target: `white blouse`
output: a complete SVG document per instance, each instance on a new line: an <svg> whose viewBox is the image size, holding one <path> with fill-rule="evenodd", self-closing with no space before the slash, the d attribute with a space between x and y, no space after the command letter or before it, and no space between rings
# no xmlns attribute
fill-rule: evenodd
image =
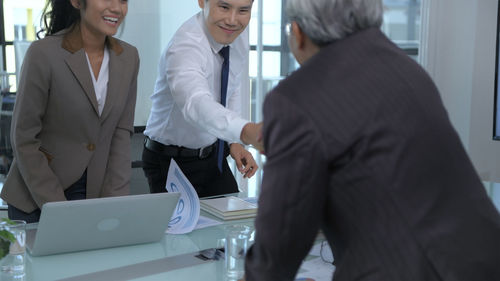
<svg viewBox="0 0 500 281"><path fill-rule="evenodd" d="M98 104L99 115L101 115L104 107L107 93L107 89L109 78L109 51L106 46L104 50L104 55L100 70L97 80L92 69L89 58L86 52L86 56L94 87Z"/></svg>

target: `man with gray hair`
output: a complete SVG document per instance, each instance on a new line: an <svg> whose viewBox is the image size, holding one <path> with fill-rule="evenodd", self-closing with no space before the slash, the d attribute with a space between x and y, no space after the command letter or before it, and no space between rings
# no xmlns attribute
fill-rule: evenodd
<svg viewBox="0 0 500 281"><path fill-rule="evenodd" d="M500 216L488 196L451 124L434 83L422 68L389 40L380 30L383 14L382 0L288 0L287 12L291 21L289 45L301 68L279 84L265 99L263 137L267 159L259 202L255 241L246 256L246 280L293 280L301 263L313 244L320 228L333 252L335 269L334 280L420 281L429 280L500 280Z"/></svg>

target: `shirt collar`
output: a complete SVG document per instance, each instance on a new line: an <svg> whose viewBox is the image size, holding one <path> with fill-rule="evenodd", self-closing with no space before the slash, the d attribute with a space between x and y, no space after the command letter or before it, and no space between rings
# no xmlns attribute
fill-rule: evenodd
<svg viewBox="0 0 500 281"><path fill-rule="evenodd" d="M69 28L56 34L64 34L62 45L62 47L72 53L74 53L83 48L83 42L81 34L80 25L76 24ZM108 35L105 42L108 48L113 51L118 55L119 55L123 52L123 48L118 41L118 40Z"/></svg>
<svg viewBox="0 0 500 281"><path fill-rule="evenodd" d="M224 45L217 42L215 40L211 35L206 24L205 19L204 21L203 11L200 11L197 17L198 19L198 21L205 35L205 36L208 40L210 46L212 50L215 54L218 54L221 49L226 46L228 46L228 45ZM230 44L229 44L230 47L232 45Z"/></svg>

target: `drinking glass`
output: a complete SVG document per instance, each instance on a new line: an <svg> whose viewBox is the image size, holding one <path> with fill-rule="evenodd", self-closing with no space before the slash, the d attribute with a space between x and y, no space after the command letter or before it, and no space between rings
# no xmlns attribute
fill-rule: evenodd
<svg viewBox="0 0 500 281"><path fill-rule="evenodd" d="M249 240L251 232L250 227L243 225L235 225L227 228L225 243L225 257L226 273L228 277L233 278L242 278L244 275L244 267L245 257L249 244Z"/></svg>
<svg viewBox="0 0 500 281"><path fill-rule="evenodd" d="M0 222L0 230L5 230L11 233L15 239L15 241L10 243L9 250L9 254L5 256L1 263L1 271L3 272L15 274L24 274L25 260L26 224L26 222L21 220L14 220L12 221L4 221Z"/></svg>

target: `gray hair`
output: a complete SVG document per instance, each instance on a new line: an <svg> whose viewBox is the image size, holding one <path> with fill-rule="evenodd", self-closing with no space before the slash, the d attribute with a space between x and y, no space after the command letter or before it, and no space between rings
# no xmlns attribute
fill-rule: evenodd
<svg viewBox="0 0 500 281"><path fill-rule="evenodd" d="M319 46L323 46L348 36L353 33L372 27L380 28L383 20L383 9L382 0L287 0L287 13L290 21L295 21L303 31L313 42Z"/></svg>

